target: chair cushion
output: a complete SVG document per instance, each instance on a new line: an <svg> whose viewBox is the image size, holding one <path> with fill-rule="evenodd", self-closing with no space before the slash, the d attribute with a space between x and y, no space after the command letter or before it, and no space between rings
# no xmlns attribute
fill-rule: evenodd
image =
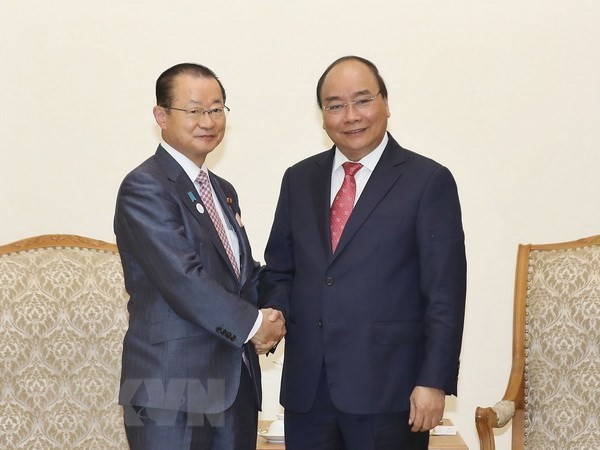
<svg viewBox="0 0 600 450"><path fill-rule="evenodd" d="M528 449L600 449L600 246L592 245L580 248L556 250L532 250L530 256L526 318L525 444Z"/></svg>
<svg viewBox="0 0 600 450"><path fill-rule="evenodd" d="M48 247L0 255L0 435L5 448L104 448L128 448L124 433L121 408L117 405L121 360L122 341L127 325L127 295L124 289L121 265L117 251L70 247Z"/></svg>

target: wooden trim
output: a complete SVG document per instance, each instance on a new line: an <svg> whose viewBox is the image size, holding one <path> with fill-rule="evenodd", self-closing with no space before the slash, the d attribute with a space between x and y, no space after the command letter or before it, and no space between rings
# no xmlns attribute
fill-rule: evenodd
<svg viewBox="0 0 600 450"><path fill-rule="evenodd" d="M483 407L476 407L476 427L479 439L481 450L496 450L494 436L492 429L497 425L497 415L491 407L481 408Z"/></svg>
<svg viewBox="0 0 600 450"><path fill-rule="evenodd" d="M600 245L600 234L588 237L587 237L572 241L558 243L542 244L531 244L531 250L555 250L575 248L583 247L593 245Z"/></svg>
<svg viewBox="0 0 600 450"><path fill-rule="evenodd" d="M512 449L525 449L525 409L520 409L515 411L512 426Z"/></svg>
<svg viewBox="0 0 600 450"><path fill-rule="evenodd" d="M116 244L110 243L92 238L77 235L59 234L48 234L28 238L11 243L6 245L0 246L0 254L6 254L40 248L63 247L85 248L109 251L117 253L118 251Z"/></svg>
<svg viewBox="0 0 600 450"><path fill-rule="evenodd" d="M525 339L526 335L525 328L526 309L528 288L529 272L529 263L530 253L532 248L531 244L524 245L520 244L518 248L515 278L515 285L513 319L513 356L511 370L507 387L503 399L513 401L515 406L515 414L512 420L512 437L513 443L523 440L524 436L518 434L524 431L525 389Z"/></svg>
<svg viewBox="0 0 600 450"><path fill-rule="evenodd" d="M508 385L504 395L503 400L512 400L515 404L515 409L520 409L524 408L524 394L525 342L525 311L527 299L527 291L529 263L529 257L531 249L531 244L526 245L520 244L518 248L515 276L514 298L513 321L513 335L512 350L513 354L512 365Z"/></svg>

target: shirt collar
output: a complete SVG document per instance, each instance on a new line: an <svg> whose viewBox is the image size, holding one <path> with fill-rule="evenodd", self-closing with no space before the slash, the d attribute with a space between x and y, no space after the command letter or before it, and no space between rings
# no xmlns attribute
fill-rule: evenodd
<svg viewBox="0 0 600 450"><path fill-rule="evenodd" d="M208 171L204 164L200 168L192 161L180 152L175 149L164 141L162 141L161 146L173 157L186 173L194 183L199 173L199 170L203 170L208 176Z"/></svg>
<svg viewBox="0 0 600 450"><path fill-rule="evenodd" d="M382 141L375 149L365 156L359 161L362 165L371 171L373 171L379 160L384 150L388 143L389 139L388 135L386 132ZM341 165L349 160L346 156L342 154L336 146L332 172L337 170Z"/></svg>

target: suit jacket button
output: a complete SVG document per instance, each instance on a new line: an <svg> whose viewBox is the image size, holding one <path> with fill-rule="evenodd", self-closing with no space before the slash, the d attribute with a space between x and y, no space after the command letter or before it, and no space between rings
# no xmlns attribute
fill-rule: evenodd
<svg viewBox="0 0 600 450"><path fill-rule="evenodd" d="M237 337L235 334L231 336L231 340L234 341L235 341Z"/></svg>
<svg viewBox="0 0 600 450"><path fill-rule="evenodd" d="M329 276L327 276L325 281L327 286L332 286L334 284L334 280L333 277Z"/></svg>
<svg viewBox="0 0 600 450"><path fill-rule="evenodd" d="M317 324L321 329L323 325L321 320L320 319L317 323Z"/></svg>
<svg viewBox="0 0 600 450"><path fill-rule="evenodd" d="M216 329L217 332L222 334L223 330L222 327L218 326Z"/></svg>

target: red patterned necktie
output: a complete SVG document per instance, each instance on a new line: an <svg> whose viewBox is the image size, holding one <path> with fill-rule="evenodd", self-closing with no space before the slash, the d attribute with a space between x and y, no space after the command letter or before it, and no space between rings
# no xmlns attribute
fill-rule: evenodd
<svg viewBox="0 0 600 450"><path fill-rule="evenodd" d="M347 162L342 165L345 172L345 176L341 187L335 197L330 210L330 225L332 252L335 252L337 246L346 223L353 209L356 195L356 182L354 176L363 166L359 163L351 162Z"/></svg>
<svg viewBox="0 0 600 450"><path fill-rule="evenodd" d="M215 204L214 204L208 176L202 169L196 179L196 180L200 185L200 196L217 232L233 267L238 280L240 279L240 271L227 236L222 222L216 210Z"/></svg>

